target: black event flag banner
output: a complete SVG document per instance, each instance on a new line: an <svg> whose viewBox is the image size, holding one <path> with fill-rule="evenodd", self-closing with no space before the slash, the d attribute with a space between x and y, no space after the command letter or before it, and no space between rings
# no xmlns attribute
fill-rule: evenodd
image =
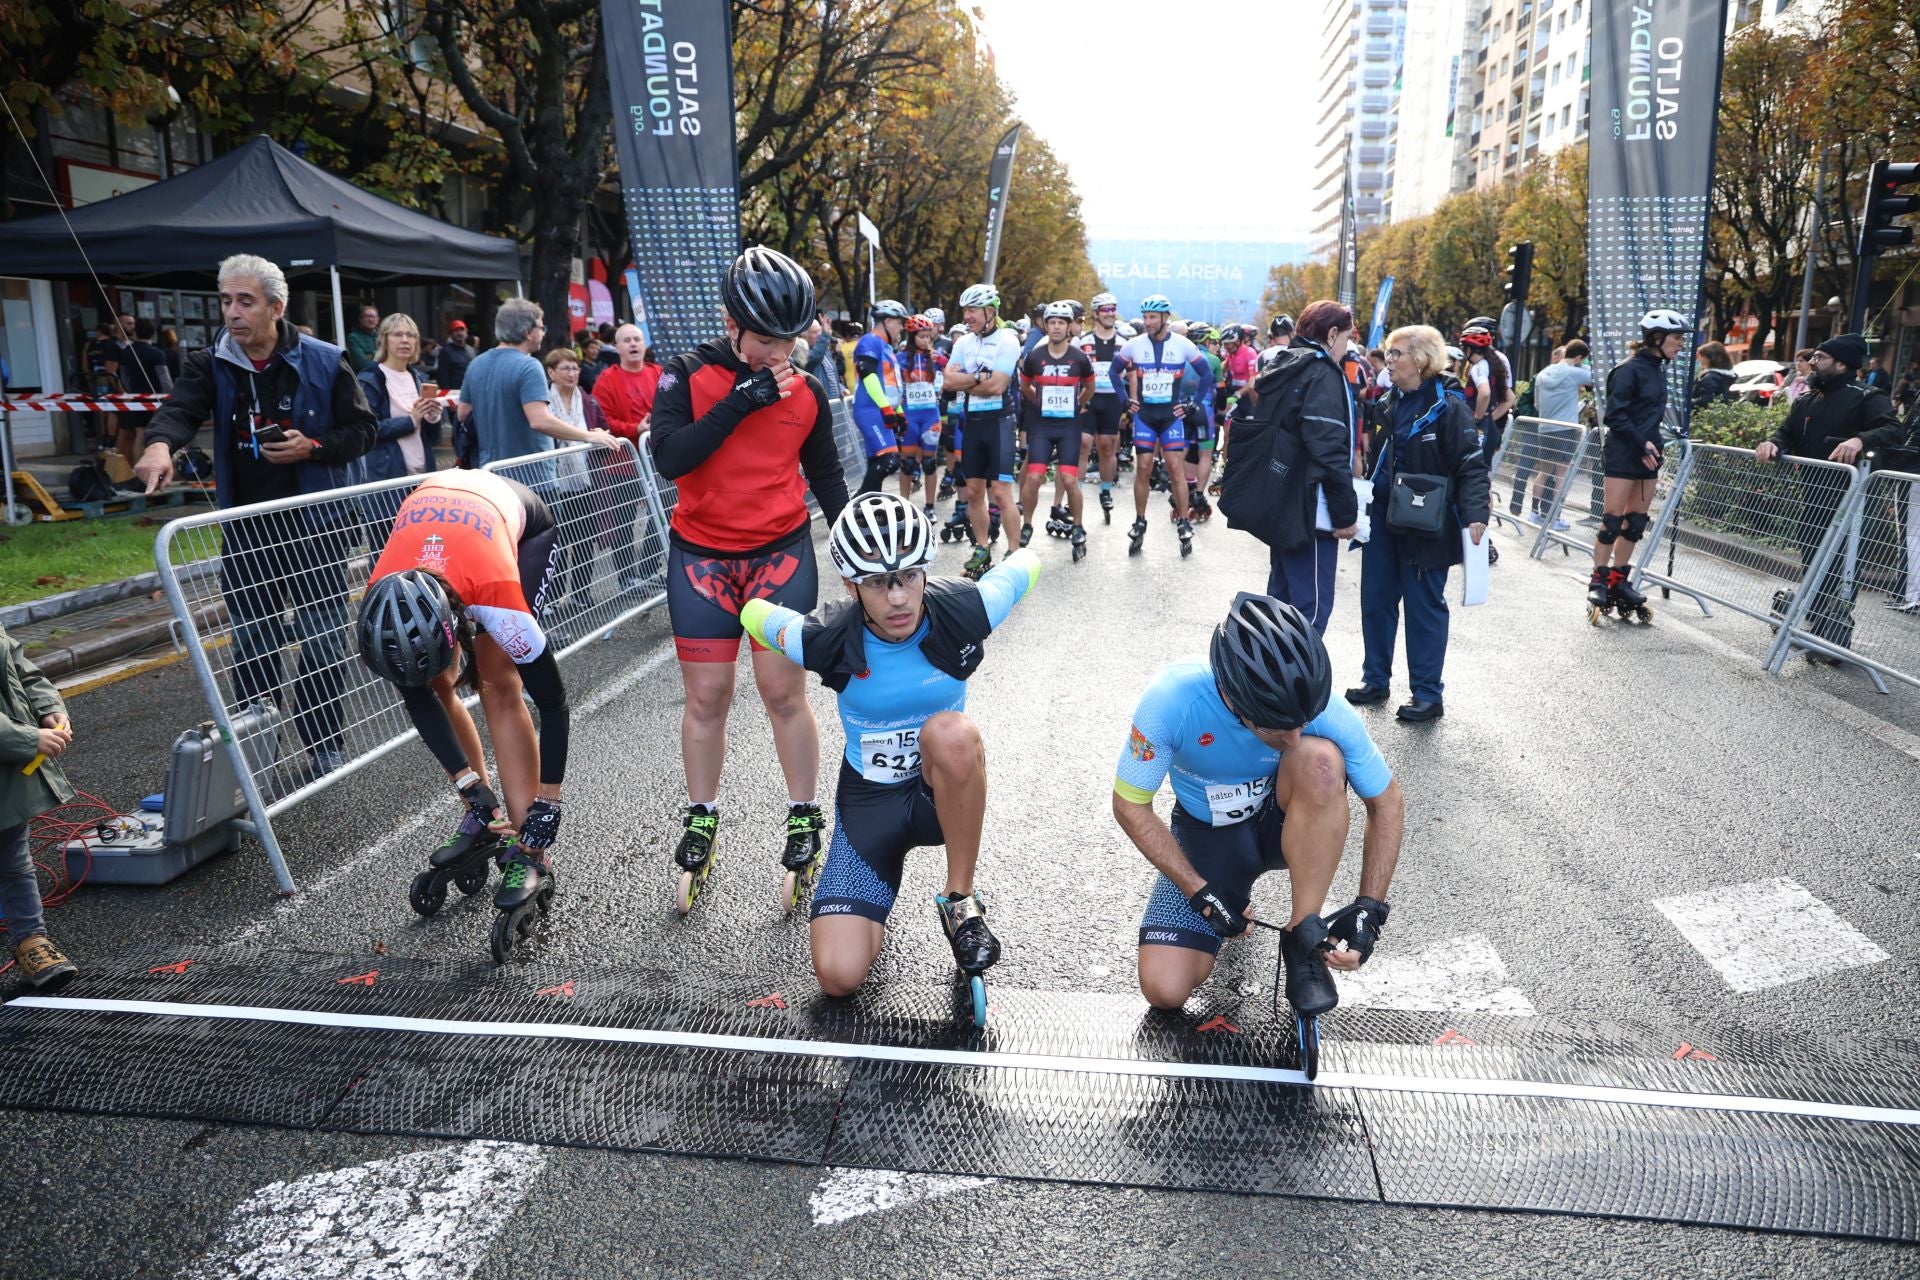
<svg viewBox="0 0 1920 1280"><path fill-rule="evenodd" d="M1725 23L1725 0L1595 0L1592 10L1590 152L1588 223L1589 325L1595 367L1604 370L1625 358L1639 335L1638 320L1651 308L1670 308L1697 322L1701 313ZM1669 367L1669 417L1684 434L1688 422L1693 336Z"/></svg>
<svg viewBox="0 0 1920 1280"><path fill-rule="evenodd" d="M662 357L684 352L720 331L721 279L741 246L728 0L603 0L600 13L611 86L615 147L633 255L651 343Z"/></svg>
<svg viewBox="0 0 1920 1280"><path fill-rule="evenodd" d="M1011 182L1015 157L1022 126L1017 123L1005 134L996 147L989 174L989 201L983 282L994 282L1001 245L1007 200Z"/></svg>
<svg viewBox="0 0 1920 1280"><path fill-rule="evenodd" d="M1341 304L1350 308L1355 305L1357 298L1357 224L1355 206L1351 143L1349 143L1344 168L1340 230L1339 264L1335 297Z"/></svg>

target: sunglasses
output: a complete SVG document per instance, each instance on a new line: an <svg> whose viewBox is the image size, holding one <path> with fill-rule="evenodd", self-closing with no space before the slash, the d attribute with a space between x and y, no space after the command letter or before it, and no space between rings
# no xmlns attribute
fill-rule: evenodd
<svg viewBox="0 0 1920 1280"><path fill-rule="evenodd" d="M863 589L890 592L896 588L911 590L924 584L926 578L925 569L916 568L885 573L870 574L856 580L858 586Z"/></svg>

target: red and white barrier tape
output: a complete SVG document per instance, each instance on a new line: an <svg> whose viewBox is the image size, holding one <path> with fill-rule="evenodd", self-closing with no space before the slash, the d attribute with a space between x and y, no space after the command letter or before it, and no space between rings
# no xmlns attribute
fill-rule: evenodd
<svg viewBox="0 0 1920 1280"><path fill-rule="evenodd" d="M156 409L166 402L167 397L134 395L89 397L70 395L4 400L0 405L11 412L78 411L113 412L122 411L142 411Z"/></svg>

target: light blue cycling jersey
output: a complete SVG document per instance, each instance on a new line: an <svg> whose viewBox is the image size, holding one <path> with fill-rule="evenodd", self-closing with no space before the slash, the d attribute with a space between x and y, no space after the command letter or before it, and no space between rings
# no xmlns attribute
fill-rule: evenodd
<svg viewBox="0 0 1920 1280"><path fill-rule="evenodd" d="M957 339L949 357L948 368L957 373L1005 374L1016 381L1021 352L1021 340L1016 330L1003 326L983 338L970 330ZM967 413L998 413L1004 411L1014 393L1014 384L1010 382L1007 391L997 395L966 394L962 398Z"/></svg>
<svg viewBox="0 0 1920 1280"><path fill-rule="evenodd" d="M1251 818L1272 790L1283 752L1264 743L1232 714L1221 699L1209 664L1194 662L1169 665L1154 677L1136 708L1127 745L1119 757L1113 790L1127 800L1148 805L1170 772L1176 800L1189 814L1218 828ZM1394 777L1352 706L1335 698L1319 716L1305 726L1302 733L1332 741L1344 754L1347 779L1361 798L1381 795Z"/></svg>
<svg viewBox="0 0 1920 1280"><path fill-rule="evenodd" d="M869 781L898 784L919 775L918 733L927 720L939 712L965 710L967 683L933 667L921 651L930 624L924 619L913 635L900 642L886 642L868 630L862 640L869 670L852 679L838 697L847 763ZM1040 559L1031 549L1021 549L984 575L977 584L990 628L997 628L1032 587L1040 571ZM804 665L803 614L762 600L749 601L740 617L756 636L797 664Z"/></svg>

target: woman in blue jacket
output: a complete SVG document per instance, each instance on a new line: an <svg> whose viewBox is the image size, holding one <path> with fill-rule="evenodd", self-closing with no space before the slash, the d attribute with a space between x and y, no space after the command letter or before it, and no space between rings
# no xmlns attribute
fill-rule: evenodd
<svg viewBox="0 0 1920 1280"><path fill-rule="evenodd" d="M432 443L437 440L444 410L439 400L419 395L423 380L415 366L421 338L412 318L396 312L382 319L376 332L375 361L356 376L377 423L376 442L365 459L368 480L385 480L434 470Z"/></svg>

